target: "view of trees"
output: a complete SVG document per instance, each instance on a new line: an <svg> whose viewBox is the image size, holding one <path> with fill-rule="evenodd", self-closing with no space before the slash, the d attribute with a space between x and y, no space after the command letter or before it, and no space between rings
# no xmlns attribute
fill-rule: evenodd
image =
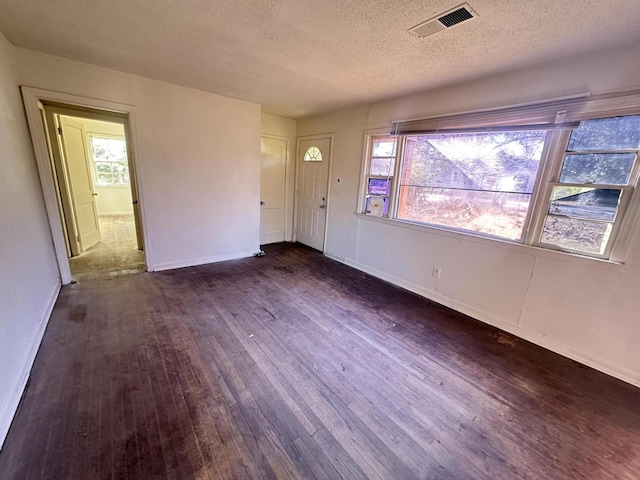
<svg viewBox="0 0 640 480"><path fill-rule="evenodd" d="M546 136L545 131L512 131L503 132L414 136L407 138L400 189L399 218L454 227L514 239L520 239Z"/></svg>
<svg viewBox="0 0 640 480"><path fill-rule="evenodd" d="M478 133L464 133L409 135L405 137L402 165L398 181L398 218L406 220L467 230L517 240L522 236L548 132L544 130L513 130ZM640 143L640 115L584 120L572 130L566 152L554 162L561 162L559 176L551 179L553 183L541 238L542 242L582 252L600 254L605 252L614 223L618 221L620 201L629 193L625 189L636 181L632 176ZM379 137L374 140L369 175L388 178L369 179L367 195L384 199L387 209L390 181L394 171L397 141L392 137Z"/></svg>
<svg viewBox="0 0 640 480"><path fill-rule="evenodd" d="M104 186L129 185L129 173L126 152L126 145L123 139L92 137L92 144L93 158L95 163L98 185Z"/></svg>

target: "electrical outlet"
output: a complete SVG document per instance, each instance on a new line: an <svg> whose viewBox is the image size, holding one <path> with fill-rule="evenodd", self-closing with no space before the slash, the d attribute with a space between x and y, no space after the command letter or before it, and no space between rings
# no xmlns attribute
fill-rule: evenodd
<svg viewBox="0 0 640 480"><path fill-rule="evenodd" d="M433 267L432 274L433 277L439 279L441 275L441 267Z"/></svg>

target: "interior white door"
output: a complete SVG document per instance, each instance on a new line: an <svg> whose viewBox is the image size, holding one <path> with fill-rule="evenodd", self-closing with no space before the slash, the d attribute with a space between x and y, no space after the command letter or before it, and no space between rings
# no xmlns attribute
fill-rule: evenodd
<svg viewBox="0 0 640 480"><path fill-rule="evenodd" d="M326 223L326 216L328 177L331 148L331 138L325 138L300 141L298 155L298 172L296 228L296 240L315 249L323 251Z"/></svg>
<svg viewBox="0 0 640 480"><path fill-rule="evenodd" d="M82 251L101 241L100 232L92 179L87 154L85 130L83 124L70 118L62 116L60 117L61 136L61 144L68 177L78 239Z"/></svg>
<svg viewBox="0 0 640 480"><path fill-rule="evenodd" d="M266 244L285 241L285 189L287 146L287 140L261 137L261 215L260 220L261 244Z"/></svg>

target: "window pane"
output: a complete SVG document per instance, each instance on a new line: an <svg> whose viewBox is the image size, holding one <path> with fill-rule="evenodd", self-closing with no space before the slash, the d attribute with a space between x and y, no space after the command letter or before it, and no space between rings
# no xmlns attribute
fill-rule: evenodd
<svg viewBox="0 0 640 480"><path fill-rule="evenodd" d="M425 187L401 186L398 208L398 218L413 221L456 228L516 240L521 239L531 196L527 194L463 190Z"/></svg>
<svg viewBox="0 0 640 480"><path fill-rule="evenodd" d="M320 149L314 146L312 146L308 148L308 149L305 153L304 158L303 156L303 161L307 162L314 161L322 161L322 155Z"/></svg>
<svg viewBox="0 0 640 480"><path fill-rule="evenodd" d="M394 172L395 157L372 157L371 161L370 174L378 176L392 176Z"/></svg>
<svg viewBox="0 0 640 480"><path fill-rule="evenodd" d="M129 174L127 165L117 164L113 164L113 173L114 177L113 182L116 185L129 185Z"/></svg>
<svg viewBox="0 0 640 480"><path fill-rule="evenodd" d="M415 136L407 138L403 169L402 184L407 185L458 188L493 191L528 193L532 193L546 135L545 131L516 131L510 132L455 134Z"/></svg>
<svg viewBox="0 0 640 480"><path fill-rule="evenodd" d="M626 116L587 120L581 122L579 127L572 132L569 144L568 150L573 151L596 150L623 149L637 149L640 145L640 115L635 115L631 116Z"/></svg>
<svg viewBox="0 0 640 480"><path fill-rule="evenodd" d="M98 183L98 185L111 185L113 182L113 176L112 163L108 162L96 162L96 172Z"/></svg>
<svg viewBox="0 0 640 480"><path fill-rule="evenodd" d="M367 197L366 201L365 210L366 213L371 214L375 216L388 216L389 204L389 197L373 196L371 197Z"/></svg>
<svg viewBox="0 0 640 480"><path fill-rule="evenodd" d="M92 137L92 144L94 160L99 161L126 162L126 147L124 139L116 139L110 138Z"/></svg>
<svg viewBox="0 0 640 480"><path fill-rule="evenodd" d="M92 142L93 154L94 160L98 161L101 160L110 160L109 156L108 139L102 138L92 137Z"/></svg>
<svg viewBox="0 0 640 480"><path fill-rule="evenodd" d="M377 138L373 140L372 157L391 157L395 156L395 150L396 142L395 138Z"/></svg>
<svg viewBox="0 0 640 480"><path fill-rule="evenodd" d="M577 218L606 221L612 221L615 219L621 194L621 190L571 187L559 187L557 186L553 188L551 205L550 204L549 213Z"/></svg>
<svg viewBox="0 0 640 480"><path fill-rule="evenodd" d="M401 177L398 218L468 230L513 239L521 238L546 136L545 131L514 131L508 132L474 133L410 136L406 139Z"/></svg>
<svg viewBox="0 0 640 480"><path fill-rule="evenodd" d="M368 178L368 184L367 193L375 195L385 195L385 196L389 195L391 183L390 179Z"/></svg>
<svg viewBox="0 0 640 480"><path fill-rule="evenodd" d="M562 248L573 250L590 254L603 254L611 231L612 224L560 217L547 217L545 221L544 227L541 238L541 242L558 246Z"/></svg>
<svg viewBox="0 0 640 480"><path fill-rule="evenodd" d="M567 183L587 183L621 185L627 184L634 162L636 155L633 153L613 153L611 154L572 154L566 155L564 161L560 177L560 182Z"/></svg>

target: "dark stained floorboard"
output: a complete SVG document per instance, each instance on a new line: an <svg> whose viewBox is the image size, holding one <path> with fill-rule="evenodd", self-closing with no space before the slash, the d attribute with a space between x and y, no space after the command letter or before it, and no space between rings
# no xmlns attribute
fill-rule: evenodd
<svg viewBox="0 0 640 480"><path fill-rule="evenodd" d="M152 274L122 264L93 267L109 258L104 246L97 252L102 260L86 255L89 266L76 264L80 282L63 288L32 371L32 377L0 457L0 479L246 479L250 478L507 479L640 479L640 390L331 260L300 245L280 244L265 247L267 256Z"/></svg>

